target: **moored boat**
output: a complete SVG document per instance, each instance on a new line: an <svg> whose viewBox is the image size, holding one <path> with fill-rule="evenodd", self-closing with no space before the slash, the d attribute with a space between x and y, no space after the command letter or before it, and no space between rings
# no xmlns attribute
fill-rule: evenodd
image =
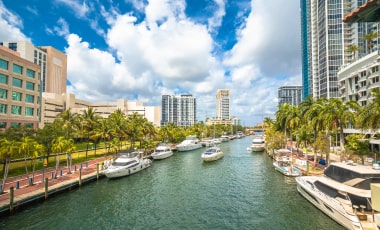
<svg viewBox="0 0 380 230"><path fill-rule="evenodd" d="M300 176L302 175L302 171L293 165L292 152L288 149L277 149L279 150L275 150L276 155L274 158L273 164L276 170L283 174L287 176Z"/></svg>
<svg viewBox="0 0 380 230"><path fill-rule="evenodd" d="M110 178L114 178L126 176L136 173L146 168L151 166L151 160L146 158L143 158L143 152L134 150L136 151L131 151L121 152L114 162L112 162L108 167L104 169L103 173L104 173L106 177Z"/></svg>
<svg viewBox="0 0 380 230"><path fill-rule="evenodd" d="M186 139L176 146L177 151L188 151L201 148L202 146L202 145L198 138L194 135L191 135L186 138Z"/></svg>
<svg viewBox="0 0 380 230"><path fill-rule="evenodd" d="M380 213L372 208L372 199L371 184L376 184L380 183L380 171L367 166L357 165L351 162L332 162L324 171L324 176L304 176L296 177L297 187L298 192L310 202L330 217L343 226L349 229L379 229L380 223Z"/></svg>
<svg viewBox="0 0 380 230"><path fill-rule="evenodd" d="M160 143L155 149L153 153L151 155L152 158L156 160L164 159L169 157L173 155L173 151L172 151L170 146L166 143Z"/></svg>

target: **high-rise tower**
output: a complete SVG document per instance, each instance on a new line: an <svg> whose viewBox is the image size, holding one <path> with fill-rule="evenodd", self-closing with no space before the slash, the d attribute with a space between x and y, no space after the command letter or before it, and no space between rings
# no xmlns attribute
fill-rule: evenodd
<svg viewBox="0 0 380 230"><path fill-rule="evenodd" d="M216 114L217 115L216 119L221 120L229 120L230 118L230 90L226 89L220 89L217 91L216 100L217 98L216 111L217 109Z"/></svg>

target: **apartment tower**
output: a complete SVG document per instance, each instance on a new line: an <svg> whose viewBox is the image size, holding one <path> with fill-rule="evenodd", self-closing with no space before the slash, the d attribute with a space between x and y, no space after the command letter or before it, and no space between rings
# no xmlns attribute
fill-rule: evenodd
<svg viewBox="0 0 380 230"><path fill-rule="evenodd" d="M190 94L184 94L179 96L169 95L162 95L161 114L161 127L168 124L173 123L181 127L186 127L195 125L196 119L196 99Z"/></svg>
<svg viewBox="0 0 380 230"><path fill-rule="evenodd" d="M230 118L230 90L226 89L220 89L217 91L216 100L217 100L216 107L216 119L219 120L229 120Z"/></svg>

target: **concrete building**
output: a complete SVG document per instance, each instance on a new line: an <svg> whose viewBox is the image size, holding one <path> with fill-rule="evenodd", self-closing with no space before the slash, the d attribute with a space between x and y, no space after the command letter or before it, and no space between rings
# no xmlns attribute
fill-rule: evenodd
<svg viewBox="0 0 380 230"><path fill-rule="evenodd" d="M338 72L342 65L349 64L373 51L378 49L377 39L373 37L371 44L362 38L371 32L378 32L378 23L360 23L350 24L342 22L343 16L368 1L356 0L322 1L314 0L306 0L301 2L301 25L302 59L302 69L303 99L310 95L316 98L335 98L339 97ZM353 47L360 47L359 49L353 50Z"/></svg>
<svg viewBox="0 0 380 230"><path fill-rule="evenodd" d="M168 124L173 123L181 127L186 127L195 125L196 119L196 99L190 94L184 94L179 96L169 95L162 95L161 114L161 127Z"/></svg>
<svg viewBox="0 0 380 230"><path fill-rule="evenodd" d="M216 100L217 100L216 107L216 119L223 120L229 120L230 118L230 90L226 89L220 89L217 91Z"/></svg>
<svg viewBox="0 0 380 230"><path fill-rule="evenodd" d="M10 127L16 127L22 125L34 128L38 127L40 108L40 66L23 58L16 52L5 47L0 46L0 130L2 131Z"/></svg>
<svg viewBox="0 0 380 230"><path fill-rule="evenodd" d="M120 99L116 101L112 102L88 102L80 99L76 99L74 94L63 94L43 93L42 98L42 110L40 128L43 128L46 123L51 123L57 118L58 114L65 110L70 109L72 113L83 114L83 111L88 109L89 106L94 109L95 113L104 118L108 118L111 113L119 109L126 115L129 115L135 112L139 114L144 117L158 127L160 124L160 108L152 106L145 106L140 102L131 102L124 99Z"/></svg>
<svg viewBox="0 0 380 230"><path fill-rule="evenodd" d="M302 101L302 86L280 86L278 90L278 104L279 106L284 104L285 103L298 106Z"/></svg>
<svg viewBox="0 0 380 230"><path fill-rule="evenodd" d="M380 75L379 67L380 65L380 56L378 52L374 52L350 64L345 66L338 72L340 97L343 102L352 101L356 101L359 105L364 106L368 104L372 99L371 91L376 88L380 88L380 81L379 83Z"/></svg>
<svg viewBox="0 0 380 230"><path fill-rule="evenodd" d="M41 68L41 78L42 92L54 93L59 94L66 93L67 69L67 55L50 46L44 46L36 47L28 41L2 41L0 45L7 47L12 50L17 51L21 57L34 63L39 65Z"/></svg>

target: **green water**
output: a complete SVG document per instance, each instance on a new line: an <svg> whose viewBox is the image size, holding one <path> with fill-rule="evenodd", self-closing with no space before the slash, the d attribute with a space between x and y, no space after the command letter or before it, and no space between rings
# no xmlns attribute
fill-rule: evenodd
<svg viewBox="0 0 380 230"><path fill-rule="evenodd" d="M131 176L112 180L106 178L83 187L54 197L42 203L27 208L10 217L4 217L0 219L0 229L240 229L344 229L313 206L297 192L294 178L285 177L274 170L271 159L263 153L253 153L245 151L251 141L250 136L221 144L221 148L225 155L221 160L209 163L202 163L201 155L204 148L189 152L178 152L170 158L160 161L154 161L152 167Z"/></svg>

